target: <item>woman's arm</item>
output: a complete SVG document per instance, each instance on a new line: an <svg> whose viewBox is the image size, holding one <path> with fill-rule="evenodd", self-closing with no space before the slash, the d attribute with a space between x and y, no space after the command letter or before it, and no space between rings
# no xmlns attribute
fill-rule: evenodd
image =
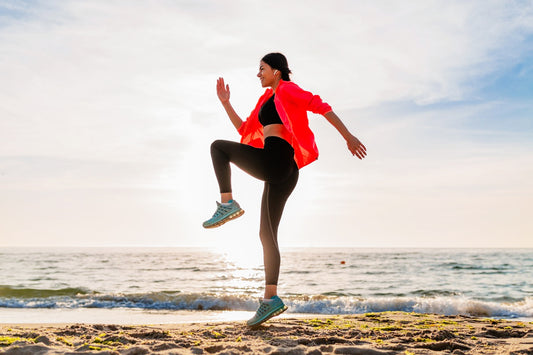
<svg viewBox="0 0 533 355"><path fill-rule="evenodd" d="M224 79L220 77L217 81L217 95L230 119L233 124L237 130L240 128L243 122L242 120L235 111L229 101L230 97L230 93L229 86L224 84Z"/></svg>
<svg viewBox="0 0 533 355"><path fill-rule="evenodd" d="M352 155L356 155L359 159L363 159L366 155L366 148L356 137L352 135L337 115L332 111L330 111L324 114L324 116L337 130L343 137L346 140L348 148L352 154Z"/></svg>

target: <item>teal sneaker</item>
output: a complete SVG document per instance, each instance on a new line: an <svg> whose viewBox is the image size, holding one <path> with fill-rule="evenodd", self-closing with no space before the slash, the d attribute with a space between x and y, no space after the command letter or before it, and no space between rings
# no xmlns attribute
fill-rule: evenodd
<svg viewBox="0 0 533 355"><path fill-rule="evenodd" d="M280 314L284 312L288 308L278 296L274 296L268 300L260 299L259 302L260 306L255 315L251 319L247 321L247 325L251 327L256 327L265 322L271 318Z"/></svg>
<svg viewBox="0 0 533 355"><path fill-rule="evenodd" d="M213 217L203 223L203 228L211 228L218 227L222 225L230 220L234 219L242 215L244 211L235 200L230 200L228 205L222 204L217 201L217 209L214 214Z"/></svg>

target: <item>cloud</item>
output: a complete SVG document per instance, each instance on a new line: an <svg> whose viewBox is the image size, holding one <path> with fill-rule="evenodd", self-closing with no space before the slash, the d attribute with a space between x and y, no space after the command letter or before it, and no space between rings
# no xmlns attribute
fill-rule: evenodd
<svg viewBox="0 0 533 355"><path fill-rule="evenodd" d="M516 192L521 187L530 190L531 171L523 167L531 157L530 103L506 97L494 99L500 93L496 86L489 102L483 90L500 76L519 66L517 78L528 79L527 52L533 30L533 3L522 1L502 2L424 1L407 3L360 1L338 1L334 7L323 1L190 1L123 1L84 1L4 2L0 8L0 152L3 211L13 220L22 221L23 211L34 202L28 191L39 191L50 207L76 190L76 199L90 201L92 213L98 214L98 202L113 190L131 189L112 202L121 220L143 220L143 201L158 211L144 222L168 226L165 236L198 232L194 219L202 220L206 205L191 205L190 201L208 201L217 190L208 154L209 142L216 138L238 139L215 96L214 80L223 74L231 86L233 105L243 118L250 112L262 90L255 76L259 58L270 50L286 53L297 83L327 99L349 127L367 143L370 156L364 163L354 164L337 132L313 116L312 120L321 152L321 160L304 170L288 216L317 215L297 208L326 200L340 208L355 209L367 222L359 226L361 233L383 235L392 230L412 231L412 226L395 216L390 228L381 227L374 215L385 217L400 207L398 199L409 198L412 207L429 196L438 199L457 198L445 207L449 214L459 202L482 207L487 202L482 193ZM236 172L235 176L248 202L253 204L261 186ZM131 230L123 223L120 232L136 234L140 241L147 227L140 222ZM165 191L169 199L155 207L150 192ZM360 196L373 206L366 211L352 204ZM478 219L496 215L496 209L485 208ZM104 222L85 233L101 234ZM339 222L338 233L348 233L350 227ZM73 223L61 235L77 230ZM89 215L78 223L91 225ZM463 227L467 228L468 214L463 214ZM507 180L517 187L503 189Z"/></svg>
<svg viewBox="0 0 533 355"><path fill-rule="evenodd" d="M531 246L528 236L533 232L533 225L525 216L533 212L529 202L533 196L533 159L532 132L485 124L479 119L489 115L521 121L529 117L527 109L517 116L516 104L505 105L501 102L480 102L466 104L430 105L414 108L409 105L383 105L377 108L354 110L346 115L354 118L354 124L368 148L369 156L363 163L353 159L348 153L337 133L322 120L313 121L321 153L319 160L302 171L301 178L293 197L298 206L289 205L288 215L300 215L299 223L291 220L284 234L292 236L291 245L324 245L324 239L319 236L330 235L328 242L334 245L350 244L354 246L424 247L447 246L476 247L480 245L487 247Z"/></svg>
<svg viewBox="0 0 533 355"><path fill-rule="evenodd" d="M430 102L460 98L469 87L463 83L488 70L509 53L520 51L519 38L508 41L510 31L518 32L526 24L531 12L528 8L517 10L515 6L489 4L482 16L476 14L477 7L453 2L416 4L406 9L389 4L382 8L365 2L355 8L347 1L334 11L321 2L292 2L279 11L277 6L262 7L258 2L203 2L201 7L187 2L132 2L126 7L118 2L85 2L44 2L32 11L32 17L13 21L9 27L3 29L2 44L3 112L9 119L5 132L11 133L13 124L19 131L38 131L38 139L51 138L59 126L62 134L87 130L104 134L105 141L122 139L117 132L107 138L104 127L118 130L130 137L139 129L137 124L149 126L153 116L180 118L183 132L191 128L186 121L193 112L218 112L219 108L212 91L212 82L216 76L225 73L235 80L244 79L243 70L251 77L246 81L233 82L236 103L247 115L259 90L239 95L236 86L256 87L255 62L266 49L280 47L289 51L289 59L294 61L296 77L335 102L339 108L367 106L385 101L406 100ZM485 58L492 49L501 47L504 40L510 51L499 51L489 59ZM325 14L322 21L309 21L316 13ZM40 150L48 150L55 145L45 140ZM80 139L81 143L88 145L88 139ZM66 151L60 147L53 154ZM485 36L487 29L494 35Z"/></svg>

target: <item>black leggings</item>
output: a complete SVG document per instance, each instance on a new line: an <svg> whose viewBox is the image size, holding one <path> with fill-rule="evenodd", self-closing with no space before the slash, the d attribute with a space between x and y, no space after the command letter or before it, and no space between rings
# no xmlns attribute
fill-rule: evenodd
<svg viewBox="0 0 533 355"><path fill-rule="evenodd" d="M248 145L222 140L217 140L211 144L211 153L213 164L221 193L232 192L231 185L231 174L230 161L255 178L265 181L261 207L260 232L260 237L263 247L265 277L267 285L277 285L280 266L280 255L277 240L277 233L279 224L286 201L296 185L299 175L299 171L294 159L294 151L291 145L282 138L272 136L266 138L264 148L255 148Z"/></svg>

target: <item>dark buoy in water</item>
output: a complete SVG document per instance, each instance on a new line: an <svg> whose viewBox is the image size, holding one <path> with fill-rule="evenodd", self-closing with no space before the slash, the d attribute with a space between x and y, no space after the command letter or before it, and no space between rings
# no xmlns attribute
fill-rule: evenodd
<svg viewBox="0 0 533 355"><path fill-rule="evenodd" d="M339 263L342 265L346 264L346 263L344 260Z"/></svg>

